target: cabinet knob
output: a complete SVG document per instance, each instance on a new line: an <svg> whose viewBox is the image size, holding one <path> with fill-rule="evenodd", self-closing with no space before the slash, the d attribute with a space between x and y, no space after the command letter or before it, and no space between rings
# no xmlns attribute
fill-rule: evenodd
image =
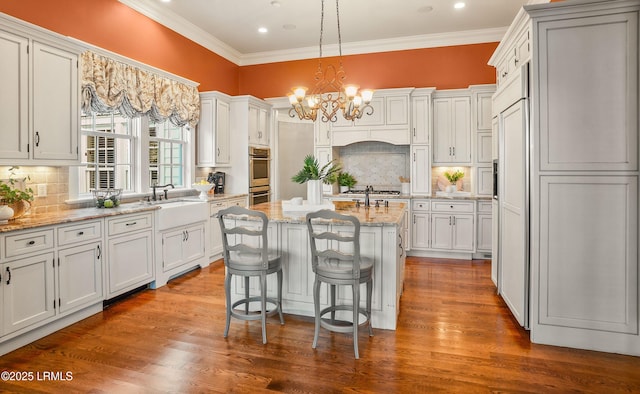
<svg viewBox="0 0 640 394"><path fill-rule="evenodd" d="M34 241L36 240L32 240L28 242L27 245L30 246L35 245L36 242Z"/></svg>

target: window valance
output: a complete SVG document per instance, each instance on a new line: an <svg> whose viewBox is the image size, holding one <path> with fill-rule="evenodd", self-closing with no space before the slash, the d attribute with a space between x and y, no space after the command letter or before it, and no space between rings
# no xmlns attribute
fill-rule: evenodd
<svg viewBox="0 0 640 394"><path fill-rule="evenodd" d="M81 56L82 62L82 107L83 111L107 112L118 110L123 114L131 118L144 115L148 115L153 122L161 122L168 119L177 126L183 126L187 124L194 126L198 123L200 110L200 101L197 88L109 58L86 50Z"/></svg>

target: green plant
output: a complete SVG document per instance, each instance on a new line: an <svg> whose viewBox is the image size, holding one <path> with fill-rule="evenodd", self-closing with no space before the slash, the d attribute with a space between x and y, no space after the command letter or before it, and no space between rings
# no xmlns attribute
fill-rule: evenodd
<svg viewBox="0 0 640 394"><path fill-rule="evenodd" d="M9 168L10 175L7 181L0 180L0 203L6 204L10 205L23 200L29 201L33 201L34 197L34 192L29 186L22 190L17 187L17 183L21 181L23 182L30 179L28 176L21 179L22 180L16 179L16 171L20 167L14 166Z"/></svg>
<svg viewBox="0 0 640 394"><path fill-rule="evenodd" d="M335 182L337 174L340 170L340 166L333 161L333 160L321 167L317 159L313 155L309 154L304 159L303 168L295 175L291 178L294 182L302 184L310 180L320 180L327 184L330 184Z"/></svg>
<svg viewBox="0 0 640 394"><path fill-rule="evenodd" d="M456 182L464 177L464 173L462 171L458 170L453 173L445 172L444 175L451 184L455 184Z"/></svg>
<svg viewBox="0 0 640 394"><path fill-rule="evenodd" d="M357 183L356 179L350 173L346 172L340 172L337 177L337 181L340 187L341 186L345 186L351 188Z"/></svg>

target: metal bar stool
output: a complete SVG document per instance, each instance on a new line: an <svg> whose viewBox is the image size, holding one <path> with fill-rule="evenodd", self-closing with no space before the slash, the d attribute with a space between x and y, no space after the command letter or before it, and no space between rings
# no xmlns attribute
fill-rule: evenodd
<svg viewBox="0 0 640 394"><path fill-rule="evenodd" d="M225 284L226 306L226 322L224 337L228 336L231 317L243 320L261 320L263 343L267 344L266 327L266 318L278 312L281 324L284 324L282 309L282 288L283 274L281 260L279 256L269 254L267 234L268 218L264 213L237 206L233 206L219 211L218 216L222 234L224 262L226 267ZM243 298L232 303L231 294L231 283L233 275L244 277L245 293ZM267 275L277 273L278 299L267 297ZM252 276L259 277L260 289L260 296L250 296L249 287L249 280ZM260 313L250 311L249 304L253 302L260 302ZM267 311L267 303L272 304L274 308ZM244 310L235 309L244 304Z"/></svg>
<svg viewBox="0 0 640 394"><path fill-rule="evenodd" d="M360 256L360 222L355 216L343 215L330 210L321 210L306 215L306 219L310 241L312 261L312 268L315 275L314 288L315 328L313 346L314 350L317 346L320 327L336 332L353 333L353 340L355 359L359 359L358 342L358 327L364 325L368 325L369 335L374 336L371 324L371 309L373 282L373 262ZM343 304L336 305L336 288L340 285L350 285L352 289L352 305ZM320 311L320 291L321 283L327 283L330 287L330 305ZM360 287L361 283L366 283L367 292L366 299L366 309L360 307ZM351 321L336 320L336 311L352 311ZM329 319L323 317L330 313ZM365 317L361 323L360 316Z"/></svg>

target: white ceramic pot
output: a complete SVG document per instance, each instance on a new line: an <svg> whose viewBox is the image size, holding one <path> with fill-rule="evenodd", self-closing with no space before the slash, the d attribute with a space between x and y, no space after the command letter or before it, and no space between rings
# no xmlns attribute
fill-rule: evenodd
<svg viewBox="0 0 640 394"><path fill-rule="evenodd" d="M347 186L340 186L339 191L340 189L340 193L343 193L348 191L349 189L349 187Z"/></svg>
<svg viewBox="0 0 640 394"><path fill-rule="evenodd" d="M0 205L0 224L7 224L9 219L13 217L14 213L13 209L10 207L6 205Z"/></svg>
<svg viewBox="0 0 640 394"><path fill-rule="evenodd" d="M320 205L322 202L322 180L311 180L307 182L307 200L309 205Z"/></svg>
<svg viewBox="0 0 640 394"><path fill-rule="evenodd" d="M448 185L445 190L446 193L453 193L457 191L457 186L455 185Z"/></svg>

